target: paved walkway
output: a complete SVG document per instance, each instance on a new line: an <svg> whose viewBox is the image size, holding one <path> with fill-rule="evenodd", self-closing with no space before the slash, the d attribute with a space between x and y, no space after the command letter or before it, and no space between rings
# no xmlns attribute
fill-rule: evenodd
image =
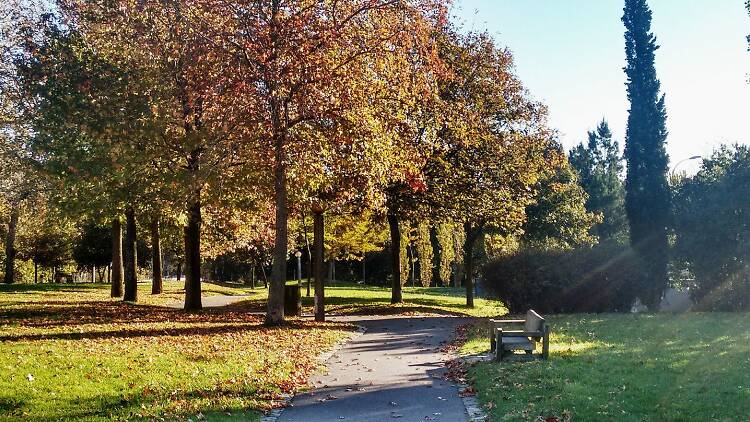
<svg viewBox="0 0 750 422"><path fill-rule="evenodd" d="M465 321L461 318L439 317L341 317L335 320L351 321L365 327L367 331L344 346L327 361L327 373L312 377L313 391L296 396L289 407L282 412L277 422L313 422L346 421L373 422L396 420L406 422L440 421L459 422L467 420L464 404L455 385L442 379L445 370L443 362L446 357L440 350L442 346L451 340L456 326Z"/></svg>

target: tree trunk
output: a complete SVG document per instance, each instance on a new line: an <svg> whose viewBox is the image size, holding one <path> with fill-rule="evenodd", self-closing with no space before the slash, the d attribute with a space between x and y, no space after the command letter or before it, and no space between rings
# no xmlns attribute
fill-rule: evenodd
<svg viewBox="0 0 750 422"><path fill-rule="evenodd" d="M363 252L362 263L362 280L363 284L366 284L366 252Z"/></svg>
<svg viewBox="0 0 750 422"><path fill-rule="evenodd" d="M182 261L178 261L177 266L177 280L178 282L181 281L182 277Z"/></svg>
<svg viewBox="0 0 750 422"><path fill-rule="evenodd" d="M324 248L324 217L322 211L313 211L314 261L314 278L315 282L314 289L314 306L315 320L321 322L325 320L325 296L323 278Z"/></svg>
<svg viewBox="0 0 750 422"><path fill-rule="evenodd" d="M288 232L288 214L286 168L284 148L285 138L283 133L277 132L281 129L279 104L274 104L274 125L277 130L275 142L275 150L276 160L274 172L275 204L276 208L275 223L275 243L270 287L268 292L267 309L265 320L266 325L278 325L284 321L284 287L286 282L287 266Z"/></svg>
<svg viewBox="0 0 750 422"><path fill-rule="evenodd" d="M387 217L390 231L391 243L392 294L391 301L392 304L403 302L401 283L400 240L401 242L401 235L397 216L389 213Z"/></svg>
<svg viewBox="0 0 750 422"><path fill-rule="evenodd" d="M202 223L201 211L200 192L188 206L188 218L187 225L184 230L185 256L185 299L184 310L198 310L202 309L201 288L200 245L201 221Z"/></svg>
<svg viewBox="0 0 750 422"><path fill-rule="evenodd" d="M441 271L442 255L444 252L442 251L438 236L438 223L435 223L430 226L430 242L433 250L432 261L432 285L437 286L441 286L445 285L445 280L442 279Z"/></svg>
<svg viewBox="0 0 750 422"><path fill-rule="evenodd" d="M334 259L330 259L329 261L328 259L328 283L329 285L333 284L335 275L335 261Z"/></svg>
<svg viewBox="0 0 750 422"><path fill-rule="evenodd" d="M309 241L306 223L306 218L303 213L303 228L305 243L307 251L308 260L307 261L307 273L308 275L306 289L306 296L310 297L311 292L310 291L311 284L311 280L314 276L313 263L313 256L310 243Z"/></svg>
<svg viewBox="0 0 750 422"><path fill-rule="evenodd" d="M38 264L35 259L33 263L34 265L34 283L37 284L38 282Z"/></svg>
<svg viewBox="0 0 750 422"><path fill-rule="evenodd" d="M8 224L8 230L5 245L5 253L6 257L5 268L4 283L9 284L14 283L15 279L15 258L17 252L15 246L16 235L20 210L19 204L12 204L10 220Z"/></svg>
<svg viewBox="0 0 750 422"><path fill-rule="evenodd" d="M159 218L153 217L151 224L152 257L152 294L161 294L163 290L162 263L162 254L160 238Z"/></svg>
<svg viewBox="0 0 750 422"><path fill-rule="evenodd" d="M107 283L111 283L111 265L107 265L106 269L107 273Z"/></svg>
<svg viewBox="0 0 750 422"><path fill-rule="evenodd" d="M407 258L409 263L409 267L410 275L409 279L411 282L411 288L415 287L416 269L416 263L413 248L410 242L407 248Z"/></svg>
<svg viewBox="0 0 750 422"><path fill-rule="evenodd" d="M482 228L480 227L475 227L470 223L464 223L465 240L464 245L465 286L466 288L466 306L470 308L474 308L474 249L476 241L481 234Z"/></svg>
<svg viewBox="0 0 750 422"><path fill-rule="evenodd" d="M136 250L137 244L136 223L135 212L130 206L126 211L126 223L125 238L123 250L124 272L124 292L123 301L137 302L137 261Z"/></svg>

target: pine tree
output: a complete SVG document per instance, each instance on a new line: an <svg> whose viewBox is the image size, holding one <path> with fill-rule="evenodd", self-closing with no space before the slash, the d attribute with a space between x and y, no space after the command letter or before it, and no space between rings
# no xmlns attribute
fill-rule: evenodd
<svg viewBox="0 0 750 422"><path fill-rule="evenodd" d="M669 248L667 238L667 227L670 217L670 193L667 182L667 171L668 159L665 147L667 135L665 102L656 73L654 62L657 48L656 39L651 30L652 14L645 0L626 0L622 20L626 28L625 37L627 65L624 69L627 76L627 94L631 105L627 124L625 154L627 161L626 194L626 211L630 227L631 244L647 263L649 276L643 283L639 297L652 309L659 304L661 295L668 282L668 272Z"/></svg>
<svg viewBox="0 0 750 422"><path fill-rule="evenodd" d="M581 143L570 151L569 158L570 164L578 172L580 184L589 196L586 202L586 211L601 214L603 219L601 223L594 226L591 232L601 240L615 239L623 241L627 238L627 224L624 205L624 185L620 177L623 167L620 161L619 143L614 140L606 120L602 120L594 131L588 131L588 144Z"/></svg>

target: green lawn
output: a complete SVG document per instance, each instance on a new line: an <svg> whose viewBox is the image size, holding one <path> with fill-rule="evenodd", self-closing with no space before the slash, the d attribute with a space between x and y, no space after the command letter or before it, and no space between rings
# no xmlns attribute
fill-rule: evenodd
<svg viewBox="0 0 750 422"><path fill-rule="evenodd" d="M210 420L257 420L261 410L276 406L282 393L291 393L304 386L308 375L318 366L316 355L350 335L353 326L337 323L315 323L307 319L292 319L283 328L262 327L262 317L248 312L264 310L268 290L203 283L203 295L248 295L247 299L230 307L194 313L163 307L183 300L182 283L167 281L162 295L150 295L150 284L139 284L139 304L127 304L109 297L109 286L100 284L28 285L0 285L0 420L20 420L43 421L78 419L94 421L136 419L196 420L205 417ZM499 302L477 299L475 309L465 309L464 289L438 288L404 288L404 304L390 305L390 289L347 284L326 287L328 313L342 314L363 313L409 314L426 313L484 316L502 315L506 310ZM312 311L312 298L303 297L306 311Z"/></svg>
<svg viewBox="0 0 750 422"><path fill-rule="evenodd" d="M338 282L325 287L326 305L326 313L334 315L369 314L400 314L404 315L429 313L481 317L491 317L505 314L507 311L501 302L493 300L475 299L475 308L466 308L465 290L461 288L439 287L426 288L422 287L404 287L402 292L404 302L399 304L391 304L391 288L361 285L354 283ZM265 305L265 290L259 289L263 292L246 301L246 305L257 310L262 310ZM306 297L306 280L302 284L302 294L303 312L312 313L313 309L313 297ZM287 282L292 284L297 282Z"/></svg>
<svg viewBox="0 0 750 422"><path fill-rule="evenodd" d="M620 315L616 314L553 316L549 318L552 328L550 360L524 363L492 362L479 363L469 369L469 376L475 383L479 398L494 421L534 420L539 416L545 418L570 414L574 420L660 421L709 420L737 421L750 419L750 314L690 313L682 315ZM470 339L462 349L463 355L486 351L489 347L485 326L477 326L470 333Z"/></svg>
<svg viewBox="0 0 750 422"><path fill-rule="evenodd" d="M150 285L139 285L141 305L130 305L109 298L108 285L26 285L0 286L0 420L45 421L79 419L92 421L165 418L169 420L182 420L202 414L211 419L258 420L260 410L275 406L282 393L290 393L303 386L309 373L317 367L316 355L349 335L354 328L345 324L328 323L322 324L297 319L280 328L262 327L262 317L248 314L245 309L234 307L190 313L154 305L182 300L180 283L166 283L164 296L150 296ZM247 290L204 284L206 294L246 294ZM254 295L266 296L260 288Z"/></svg>

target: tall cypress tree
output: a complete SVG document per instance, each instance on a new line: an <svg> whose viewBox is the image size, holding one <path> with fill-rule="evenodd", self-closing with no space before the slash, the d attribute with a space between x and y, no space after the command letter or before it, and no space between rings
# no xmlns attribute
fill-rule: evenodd
<svg viewBox="0 0 750 422"><path fill-rule="evenodd" d="M625 26L625 47L627 64L624 69L627 76L627 92L630 105L626 135L625 155L627 162L626 193L626 212L630 226L631 244L648 266L649 277L639 287L639 295L644 303L652 309L658 306L662 293L668 282L668 272L669 248L667 238L667 228L670 217L670 193L667 181L668 158L665 148L667 134L664 96L660 92L660 83L657 77L654 63L655 51L659 48L651 31L652 14L645 0L625 0L623 22Z"/></svg>

